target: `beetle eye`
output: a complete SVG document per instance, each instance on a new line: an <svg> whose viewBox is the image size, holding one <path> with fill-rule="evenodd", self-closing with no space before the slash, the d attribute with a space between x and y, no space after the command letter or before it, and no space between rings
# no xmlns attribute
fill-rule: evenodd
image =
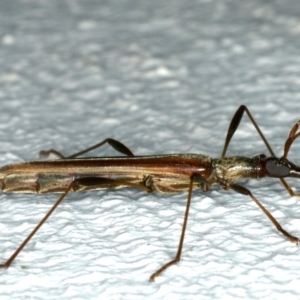
<svg viewBox="0 0 300 300"><path fill-rule="evenodd" d="M282 177L286 177L288 176L290 172L290 168L286 165L285 164L283 165L278 164L278 160L276 159L271 159L266 161L266 169L268 172L270 176L279 178Z"/></svg>

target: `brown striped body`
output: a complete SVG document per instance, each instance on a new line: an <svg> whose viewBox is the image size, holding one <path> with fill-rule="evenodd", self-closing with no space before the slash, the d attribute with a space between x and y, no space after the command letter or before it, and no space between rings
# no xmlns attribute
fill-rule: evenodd
<svg viewBox="0 0 300 300"><path fill-rule="evenodd" d="M43 193L64 192L68 185L75 179L85 177L96 177L107 178L140 184L148 186L155 191L168 193L186 191L188 188L191 174L197 173L206 179L210 177L212 173L212 159L208 156L192 154L177 154L172 155L143 156L129 157L113 157L93 158L65 159L27 162L8 165L0 168L0 183L2 190L6 192L29 193ZM103 189L107 188L124 187L121 185L104 184L97 187L79 188L76 191L91 189ZM200 185L195 183L195 188Z"/></svg>
<svg viewBox="0 0 300 300"><path fill-rule="evenodd" d="M205 191L209 190L212 184L218 183L226 190L230 183L240 178L254 178L263 177L259 174L261 157L257 156L252 158L240 156L228 157L217 159L213 159L208 156L197 154L172 154L170 155L139 156L129 157L103 157L71 159L63 159L44 161L36 161L13 164L0 168L0 184L1 188L4 192L25 193L45 193L64 192L71 182L80 178L105 178L112 179L112 181L94 185L73 187L73 191L77 192L87 190L94 190L112 188L119 188L135 184L149 188L149 190L164 193L178 193L188 190L191 174L199 174L206 181L205 185L194 181L193 188Z"/></svg>

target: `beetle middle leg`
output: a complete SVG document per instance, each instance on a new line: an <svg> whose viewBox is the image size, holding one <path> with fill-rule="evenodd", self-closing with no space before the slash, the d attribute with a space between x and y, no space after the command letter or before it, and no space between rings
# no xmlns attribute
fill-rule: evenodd
<svg viewBox="0 0 300 300"><path fill-rule="evenodd" d="M155 278L159 276L164 271L169 267L179 262L181 257L181 253L182 251L185 234L189 212L191 202L193 187L193 182L196 181L202 184L204 183L208 184L206 180L199 174L195 173L190 176L190 182L188 192L187 202L186 207L184 219L179 243L176 255L174 259L165 264L155 272L151 275L149 281L151 282L155 281Z"/></svg>

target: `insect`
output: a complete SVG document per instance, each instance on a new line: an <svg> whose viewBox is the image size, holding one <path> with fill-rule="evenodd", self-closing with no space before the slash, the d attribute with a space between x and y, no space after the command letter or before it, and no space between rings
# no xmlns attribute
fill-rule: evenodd
<svg viewBox="0 0 300 300"><path fill-rule="evenodd" d="M180 154L145 156L135 156L125 145L118 141L110 138L82 151L66 157L56 150L40 151L43 156L54 154L60 158L56 160L33 161L8 165L0 168L0 187L4 192L25 193L61 193L60 197L45 216L6 262L0 265L1 268L8 268L26 245L66 196L70 192L128 187L132 187L149 192L173 193L188 192L187 201L183 224L177 252L175 258L165 264L150 276L150 281L152 281L168 268L180 261L193 190L199 189L205 192L210 190L212 184L219 184L224 191L231 189L240 194L249 196L261 209L280 232L292 243L298 243L299 239L285 231L271 214L247 188L235 183L236 180L243 178L251 178L258 179L264 177L270 177L279 178L290 195L297 196L284 178L289 177L300 178L300 167L293 164L287 158L291 146L296 138L300 136L298 130L300 119L292 127L284 146L283 154L280 158L276 157L266 139L246 106L241 105L233 117L228 130L221 158L215 159L205 155L197 154ZM232 137L239 125L245 111L272 156L261 154L253 157L237 156L226 157L226 152ZM107 143L125 156L112 157L78 158L84 154Z"/></svg>

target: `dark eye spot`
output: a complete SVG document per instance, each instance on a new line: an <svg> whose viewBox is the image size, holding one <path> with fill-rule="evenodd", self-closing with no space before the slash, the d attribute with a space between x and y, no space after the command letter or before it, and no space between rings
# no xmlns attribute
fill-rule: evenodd
<svg viewBox="0 0 300 300"><path fill-rule="evenodd" d="M278 165L277 159L273 159L271 160L267 160L266 163L266 169L268 172L270 176L281 178L279 177L286 177L288 176L290 172L290 168L288 166L284 165Z"/></svg>

